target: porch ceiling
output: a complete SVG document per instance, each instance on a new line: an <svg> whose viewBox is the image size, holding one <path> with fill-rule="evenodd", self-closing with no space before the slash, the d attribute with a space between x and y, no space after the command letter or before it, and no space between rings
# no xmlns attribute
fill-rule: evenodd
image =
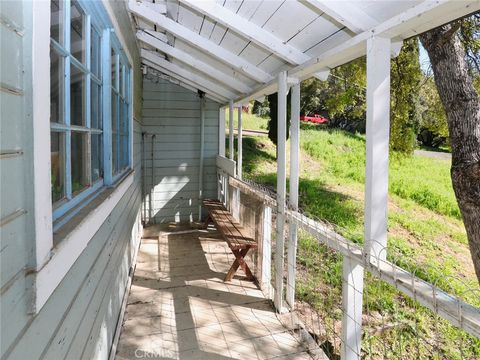
<svg viewBox="0 0 480 360"><path fill-rule="evenodd" d="M334 1L312 0L293 1L227 0L204 1L194 0L165 1L153 0L129 0L129 7L137 33L137 39L142 50L141 54L143 65L158 70L186 86L201 90L214 100L225 103L232 98L238 104L275 92L277 84L275 78L280 71L287 70L290 77L305 79L366 54L366 40L374 34L389 37L394 43L474 12L480 10L480 0L460 1L455 0L425 1L413 0L391 1Z"/></svg>

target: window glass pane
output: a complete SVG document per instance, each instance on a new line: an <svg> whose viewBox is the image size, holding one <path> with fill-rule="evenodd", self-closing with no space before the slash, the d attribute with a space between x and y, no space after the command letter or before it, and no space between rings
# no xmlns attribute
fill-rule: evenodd
<svg viewBox="0 0 480 360"><path fill-rule="evenodd" d="M101 90L101 86L92 80L91 83L91 128L102 129L102 105Z"/></svg>
<svg viewBox="0 0 480 360"><path fill-rule="evenodd" d="M71 6L71 32L70 36L71 40L71 47L70 51L73 56L78 60L83 63L85 63L85 17L83 12L80 7L76 1L72 1Z"/></svg>
<svg viewBox="0 0 480 360"><path fill-rule="evenodd" d="M64 58L61 56L51 47L50 52L50 56L51 60L50 65L50 108L51 106L50 115L50 122L63 123L63 101L64 93L63 89L64 79Z"/></svg>
<svg viewBox="0 0 480 360"><path fill-rule="evenodd" d="M78 68L71 63L71 78L70 95L71 99L70 103L71 109L71 117L70 119L71 125L75 125L82 126L85 124L85 95L84 97L85 89L85 76L83 72Z"/></svg>
<svg viewBox="0 0 480 360"><path fill-rule="evenodd" d="M71 137L71 166L72 172L71 176L72 182L72 193L76 193L88 186L88 178L86 169L87 167L87 133L73 132L72 130Z"/></svg>
<svg viewBox="0 0 480 360"><path fill-rule="evenodd" d="M114 49L111 49L111 79L112 87L116 89L117 89L117 56L115 53Z"/></svg>
<svg viewBox="0 0 480 360"><path fill-rule="evenodd" d="M121 162L120 160L121 166L120 164L121 169L125 169L128 165L128 136L126 135L121 135L120 139L121 147Z"/></svg>
<svg viewBox="0 0 480 360"><path fill-rule="evenodd" d="M100 50L100 36L93 26L92 25L91 34L91 70L96 77L101 78L101 73Z"/></svg>
<svg viewBox="0 0 480 360"><path fill-rule="evenodd" d="M118 172L118 167L117 163L118 155L118 120L119 122L118 115L118 93L117 95L113 89L112 91L111 102L112 106L112 110L111 112L112 116L111 120L112 138L112 168L114 173Z"/></svg>
<svg viewBox="0 0 480 360"><path fill-rule="evenodd" d="M112 169L114 174L116 174L118 171L118 156L119 148L118 143L119 139L118 138L118 134L113 134L112 137Z"/></svg>
<svg viewBox="0 0 480 360"><path fill-rule="evenodd" d="M51 132L51 181L52 203L54 203L61 199L65 197L64 188L64 175L65 163L64 159L65 155L64 134L59 132Z"/></svg>
<svg viewBox="0 0 480 360"><path fill-rule="evenodd" d="M117 132L118 128L118 94L116 94L112 89L111 103L112 107L111 116L112 116L111 121L111 126L112 132Z"/></svg>
<svg viewBox="0 0 480 360"><path fill-rule="evenodd" d="M58 42L59 44L64 45L63 39L64 21L63 10L63 6L64 2L57 0L51 0L51 32L50 34L51 38Z"/></svg>
<svg viewBox="0 0 480 360"><path fill-rule="evenodd" d="M124 68L123 64L120 63L119 76L119 91L122 97L124 97Z"/></svg>
<svg viewBox="0 0 480 360"><path fill-rule="evenodd" d="M121 101L122 110L121 119L121 133L125 135L126 134L128 134L129 127L128 114L128 105L125 101Z"/></svg>
<svg viewBox="0 0 480 360"><path fill-rule="evenodd" d="M91 134L91 157L92 183L103 177L102 166L102 134Z"/></svg>

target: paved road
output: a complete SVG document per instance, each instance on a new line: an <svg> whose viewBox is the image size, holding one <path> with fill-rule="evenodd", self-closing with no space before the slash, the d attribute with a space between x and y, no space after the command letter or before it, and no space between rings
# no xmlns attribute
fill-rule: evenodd
<svg viewBox="0 0 480 360"><path fill-rule="evenodd" d="M432 158L447 160L450 160L451 162L451 153L441 152L430 151L424 150L415 150L414 153L415 155L420 156Z"/></svg>
<svg viewBox="0 0 480 360"><path fill-rule="evenodd" d="M255 130L243 129L242 133L244 134L242 135L259 136L266 136L268 135L268 131L264 130ZM237 129L234 129L234 134L237 134ZM226 129L226 134L228 134L228 129Z"/></svg>

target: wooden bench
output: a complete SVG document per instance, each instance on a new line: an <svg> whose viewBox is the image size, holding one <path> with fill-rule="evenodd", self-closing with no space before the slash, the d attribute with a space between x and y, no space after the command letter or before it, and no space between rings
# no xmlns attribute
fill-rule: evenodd
<svg viewBox="0 0 480 360"><path fill-rule="evenodd" d="M227 242L236 259L229 270L224 280L225 281L230 281L240 266L241 267L249 280L255 280L255 279L244 259L250 249L257 248L256 240L246 235L246 230L236 221L225 207L220 202L215 200L206 199L202 202L209 214L204 225L206 226L211 222L213 222L225 241Z"/></svg>

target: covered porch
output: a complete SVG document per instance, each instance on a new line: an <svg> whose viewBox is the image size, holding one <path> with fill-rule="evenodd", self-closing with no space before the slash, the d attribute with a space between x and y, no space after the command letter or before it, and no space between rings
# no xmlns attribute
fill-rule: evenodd
<svg viewBox="0 0 480 360"><path fill-rule="evenodd" d="M302 330L288 314L281 315L276 313L271 302L253 282L245 280L243 272L239 272L231 282L223 282L224 277L234 259L231 251L214 228L206 230L172 224L152 226L146 229L139 251L136 269L126 307L123 326L116 354L117 359L149 358L168 359L271 359L305 359L318 358L322 353L314 342L302 336Z"/></svg>
<svg viewBox="0 0 480 360"><path fill-rule="evenodd" d="M390 60L399 53L403 40L467 14L480 6L478 2L379 2L377 7L368 8L363 2L350 2L342 8L315 1L285 2L285 7L265 8L267 3L242 2L235 11L233 3L182 1L175 5L130 0L129 8L136 27L144 76L143 147L143 220L146 225L169 222L202 222L206 215L201 201L216 196L239 222L250 229L259 249L250 260L255 269L258 287L239 278L228 284L222 280L234 259L226 244L210 231L168 235L155 233L152 239L144 239L127 307L117 356L127 358L144 345L149 353L161 358L255 358L324 356L318 345L333 359L388 358L388 347L395 347L413 359L436 352L439 357L448 341L424 339L416 352L395 339L405 326L420 331L416 324L402 323L394 336L378 339L362 330L368 318L368 291L364 291L365 279L373 277L384 286L393 286L414 304L415 309L428 310L436 322L446 322L477 338L480 333L479 310L401 267L396 254L387 254L390 88ZM365 220L362 246L338 234L330 224L303 214L299 204L300 82L313 76L325 80L332 68L366 55L366 113ZM276 189L266 189L243 179L242 106L277 92ZM311 237L327 255L339 259L337 268L321 270L340 274L325 305L327 317L297 300L298 278L305 274L298 271L297 249L300 232ZM315 346L309 348L296 331L305 328L316 337ZM288 28L285 13L306 22L299 29ZM363 13L375 15L368 24L357 23ZM382 318L378 320L381 335L386 332ZM295 318L303 310L310 319ZM334 25L311 25L326 20ZM460 340L459 350L470 346ZM322 293L324 283L313 288ZM189 94L181 93L179 88L191 90ZM267 17L262 26L258 17ZM235 135L235 116L239 127Z"/></svg>

